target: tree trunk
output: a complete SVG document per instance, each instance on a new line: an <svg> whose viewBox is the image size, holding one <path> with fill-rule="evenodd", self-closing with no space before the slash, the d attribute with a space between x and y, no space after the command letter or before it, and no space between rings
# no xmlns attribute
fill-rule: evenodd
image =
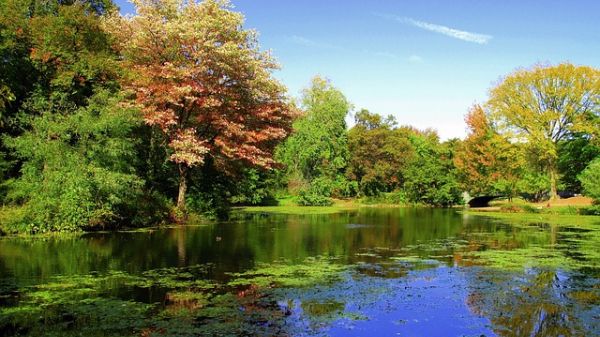
<svg viewBox="0 0 600 337"><path fill-rule="evenodd" d="M179 184L179 188L177 202L177 209L181 212L185 213L185 199L187 188L187 168L184 164L180 164L179 167L180 179Z"/></svg>
<svg viewBox="0 0 600 337"><path fill-rule="evenodd" d="M556 165L554 161L552 161L549 165L550 190L550 200L554 200L558 199L557 186L558 175Z"/></svg>

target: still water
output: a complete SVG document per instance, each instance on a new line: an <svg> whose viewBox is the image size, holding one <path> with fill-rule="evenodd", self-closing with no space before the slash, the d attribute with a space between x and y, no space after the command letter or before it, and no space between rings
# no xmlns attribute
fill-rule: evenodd
<svg viewBox="0 0 600 337"><path fill-rule="evenodd" d="M393 208L361 208L360 210L327 215L292 215L238 214L237 219L223 223L128 232L96 233L73 236L0 239L0 336L413 336L600 336L600 223L569 224L535 223L501 220L459 213L453 210Z"/></svg>

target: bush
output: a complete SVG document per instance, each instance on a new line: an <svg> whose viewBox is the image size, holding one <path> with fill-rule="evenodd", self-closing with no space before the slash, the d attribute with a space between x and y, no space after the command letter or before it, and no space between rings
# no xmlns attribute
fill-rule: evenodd
<svg viewBox="0 0 600 337"><path fill-rule="evenodd" d="M297 203L301 206L329 206L333 204L333 201L328 197L312 193L309 191L301 191L299 194Z"/></svg>
<svg viewBox="0 0 600 337"><path fill-rule="evenodd" d="M226 196L218 192L209 193L203 192L194 189L187 195L186 202L186 208L188 212L195 213L211 220L222 219L227 219L231 208ZM174 216L179 219L183 216Z"/></svg>
<svg viewBox="0 0 600 337"><path fill-rule="evenodd" d="M583 215L593 215L600 216L600 205L592 205L594 206L590 206L583 208L580 209L580 214Z"/></svg>
<svg viewBox="0 0 600 337"><path fill-rule="evenodd" d="M518 205L511 203L507 203L509 204L504 204L500 206L500 210L503 212L512 213L520 213L524 211L522 207L519 205Z"/></svg>
<svg viewBox="0 0 600 337"><path fill-rule="evenodd" d="M276 184L276 173L272 172L262 171L253 168L251 169L246 169L242 172L237 184L232 187L233 192L231 197L229 198L231 203L236 205L269 206L277 205L277 202L274 196L274 187Z"/></svg>
<svg viewBox="0 0 600 337"><path fill-rule="evenodd" d="M121 210L120 213L124 214L125 219L131 219L127 222L128 227L146 227L151 225L164 223L165 221L169 219L170 211L174 206L172 201L164 195L156 191L153 192L141 194L138 199L131 203L131 207Z"/></svg>
<svg viewBox="0 0 600 337"><path fill-rule="evenodd" d="M398 190L396 191L387 193L383 193L376 195L372 196L368 196L361 198L360 202L364 204L383 204L404 205L410 202L407 195L405 191Z"/></svg>
<svg viewBox="0 0 600 337"><path fill-rule="evenodd" d="M385 198L385 202L391 204L405 204L408 202L408 198L405 192L403 191L393 191L395 192L386 193L384 194Z"/></svg>
<svg viewBox="0 0 600 337"><path fill-rule="evenodd" d="M524 204L520 206L523 211L527 213L540 213L540 209L537 208L531 205L525 204Z"/></svg>

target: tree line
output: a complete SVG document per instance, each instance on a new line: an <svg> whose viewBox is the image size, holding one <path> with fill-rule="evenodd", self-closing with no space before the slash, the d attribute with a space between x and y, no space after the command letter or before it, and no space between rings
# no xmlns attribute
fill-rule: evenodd
<svg viewBox="0 0 600 337"><path fill-rule="evenodd" d="M288 97L285 87L271 76L278 65L269 52L261 51L255 31L243 28L244 17L223 0L206 0L198 3L179 0L134 0L137 16L122 17L111 0L4 0L0 5L0 197L4 205L2 229L9 232L69 231L146 225L166 221L184 221L191 212L217 217L226 216L230 205L268 204L290 194L301 205L329 205L332 198L368 197L376 201L447 206L462 203L462 193L555 198L560 189L599 197L599 71L591 67L564 64L519 70L503 79L491 92L487 103L474 106L465 118L470 132L465 140L441 140L435 131L402 126L392 117L355 109L342 92L326 79L315 77L297 101ZM345 118L352 113L355 124L349 129Z"/></svg>

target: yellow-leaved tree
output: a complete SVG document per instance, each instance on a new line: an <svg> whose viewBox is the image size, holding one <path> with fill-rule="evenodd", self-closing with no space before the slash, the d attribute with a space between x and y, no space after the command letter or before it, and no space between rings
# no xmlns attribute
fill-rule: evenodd
<svg viewBox="0 0 600 337"><path fill-rule="evenodd" d="M559 142L569 139L575 133L583 133L593 137L598 128L597 117L600 113L600 71L592 67L584 66L577 66L567 63L554 66L545 66L537 65L529 69L518 70L504 78L491 92L487 107L490 112L490 116L500 132L516 141L525 143L545 167L550 180L550 198L556 200L558 175L557 165L558 153L557 146Z"/></svg>

